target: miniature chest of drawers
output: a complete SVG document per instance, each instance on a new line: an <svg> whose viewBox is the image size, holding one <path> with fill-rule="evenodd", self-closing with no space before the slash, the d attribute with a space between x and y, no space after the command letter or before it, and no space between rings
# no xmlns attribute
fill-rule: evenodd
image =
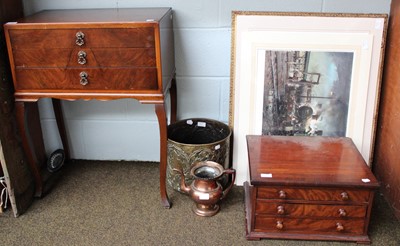
<svg viewBox="0 0 400 246"><path fill-rule="evenodd" d="M111 100L127 98L135 99L141 102L154 104L159 123L160 133L160 186L163 206L169 207L165 184L167 128L165 101L167 92L171 91L171 122L175 121L176 113L176 96L172 8L123 8L116 9L45 10L14 22L6 23L4 27L14 84L17 118L25 151L35 179L37 197L44 192L44 178L49 175L43 174L43 154L37 144L30 144L32 132L26 124L31 122L25 122L27 111L31 106L25 104L37 102L40 98L52 98L61 137L68 159L68 146L59 99L72 100Z"/></svg>
<svg viewBox="0 0 400 246"><path fill-rule="evenodd" d="M351 139L347 138L316 137L296 136L292 137L280 136L247 136L250 176L250 183L245 181L246 233L246 239L253 240L263 238L316 240L353 241L360 243L369 243L370 239L367 234L374 192L379 186L378 182L364 161Z"/></svg>

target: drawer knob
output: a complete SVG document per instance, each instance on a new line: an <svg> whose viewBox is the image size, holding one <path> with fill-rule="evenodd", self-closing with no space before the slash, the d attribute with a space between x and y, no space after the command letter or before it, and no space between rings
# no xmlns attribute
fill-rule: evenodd
<svg viewBox="0 0 400 246"><path fill-rule="evenodd" d="M340 232L344 231L344 226L340 223L336 223L336 229L339 233Z"/></svg>
<svg viewBox="0 0 400 246"><path fill-rule="evenodd" d="M78 63L82 65L86 64L86 57L87 55L85 51L79 51L78 54Z"/></svg>
<svg viewBox="0 0 400 246"><path fill-rule="evenodd" d="M345 201L349 200L349 197L347 192L342 192L341 194L341 198L344 202Z"/></svg>
<svg viewBox="0 0 400 246"><path fill-rule="evenodd" d="M277 221L276 225L276 229L281 230L284 228L283 223L282 221Z"/></svg>
<svg viewBox="0 0 400 246"><path fill-rule="evenodd" d="M76 33L76 43L79 47L80 46L84 45L85 41L84 43L84 38L85 36L83 32L80 31Z"/></svg>
<svg viewBox="0 0 400 246"><path fill-rule="evenodd" d="M282 190L281 190L277 193L279 194L279 198L284 199L286 198L286 192Z"/></svg>
<svg viewBox="0 0 400 246"><path fill-rule="evenodd" d="M346 211L343 209L339 209L338 212L340 217L346 217L347 215Z"/></svg>
<svg viewBox="0 0 400 246"><path fill-rule="evenodd" d="M284 206L280 205L277 207L277 212L280 216L281 215L285 214L285 211Z"/></svg>
<svg viewBox="0 0 400 246"><path fill-rule="evenodd" d="M80 84L84 86L85 86L89 83L88 78L88 74L85 72L81 72L80 75Z"/></svg>

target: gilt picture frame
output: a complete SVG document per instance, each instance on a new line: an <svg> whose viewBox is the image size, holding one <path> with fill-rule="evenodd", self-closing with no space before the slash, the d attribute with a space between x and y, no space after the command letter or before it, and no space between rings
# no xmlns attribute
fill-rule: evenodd
<svg viewBox="0 0 400 246"><path fill-rule="evenodd" d="M232 163L237 172L237 184L242 185L248 178L248 167L246 135L296 135L350 137L362 155L367 164L371 165L374 144L386 33L388 18L386 14L301 13L284 12L232 11L230 105L229 124L233 131L233 144Z"/></svg>

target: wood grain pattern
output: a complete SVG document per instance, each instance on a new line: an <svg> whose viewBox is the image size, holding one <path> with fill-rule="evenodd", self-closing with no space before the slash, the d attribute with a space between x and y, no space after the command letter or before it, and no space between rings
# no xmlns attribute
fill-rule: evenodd
<svg viewBox="0 0 400 246"><path fill-rule="evenodd" d="M330 219L287 219L285 218L281 220L283 225L283 230L277 229L277 219L269 217L257 216L255 223L255 231L279 232L284 231L287 233L303 233L307 231L311 231L314 233L334 234L344 235L342 234L363 235L364 219L354 219L350 220ZM344 231L337 231L337 223L341 223L344 227Z"/></svg>
<svg viewBox="0 0 400 246"><path fill-rule="evenodd" d="M347 218L365 218L367 210L367 206L359 205L333 205L329 206L317 204L291 203L278 202L274 202L262 200L257 200L256 206L255 210L257 214L262 214L271 215L275 217L285 217L289 215L295 217L323 217L338 218L342 217ZM345 216L340 214L339 210L343 210L346 214ZM283 211L281 213L278 211Z"/></svg>
<svg viewBox="0 0 400 246"><path fill-rule="evenodd" d="M50 25L45 29L19 29L19 26L14 24L6 24L6 28L9 26L16 29L11 29L9 33L12 46L13 49L36 49L59 48L76 48L76 33L81 31L84 35L84 43L81 47L98 47L119 48L123 47L140 48L147 48L156 46L155 45L154 27L136 28L137 27L123 28L87 28L82 24L77 24L74 29L64 28L55 28Z"/></svg>
<svg viewBox="0 0 400 246"><path fill-rule="evenodd" d="M331 188L326 188L324 189L312 187L310 188L289 188L284 186L278 187L259 187L257 194L257 198L264 199L279 199L279 192L283 191L286 195L286 198L282 200L289 200L312 201L332 201L336 202L340 201L344 201L340 193L346 192L349 198L344 202L363 202L368 203L370 194L368 190L345 189Z"/></svg>
<svg viewBox="0 0 400 246"><path fill-rule="evenodd" d="M128 68L104 68L100 69L96 68L84 68L78 69L74 68L62 69L50 69L46 68L38 69L22 69L16 68L16 77L18 82L15 86L16 90L28 90L32 91L49 90L68 92L70 90L87 90L87 94L92 90L102 90L106 91L119 90L124 90L130 93L141 90L158 90L157 73L156 68ZM80 73L85 71L88 75L88 79L89 83L86 85L80 85Z"/></svg>
<svg viewBox="0 0 400 246"><path fill-rule="evenodd" d="M67 68L68 67L82 67L80 68L89 67L156 67L156 56L154 48L76 48L72 49L66 48L49 48L47 49L18 49L14 50L15 67L20 68L51 67ZM78 64L78 53L82 51L86 53L86 64Z"/></svg>
<svg viewBox="0 0 400 246"><path fill-rule="evenodd" d="M294 138L282 136L273 136L266 138L260 138L256 136L247 136L248 143L249 161L252 171L252 184L262 183L263 184L298 184L313 186L326 186L330 185L352 187L377 187L377 181L350 138L311 137L298 137ZM273 179L266 179L261 177L261 173L272 173ZM361 181L366 178L372 181L365 184Z"/></svg>

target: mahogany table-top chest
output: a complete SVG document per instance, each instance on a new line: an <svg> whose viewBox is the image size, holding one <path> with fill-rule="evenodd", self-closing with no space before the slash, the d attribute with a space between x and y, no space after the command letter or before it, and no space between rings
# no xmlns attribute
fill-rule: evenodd
<svg viewBox="0 0 400 246"><path fill-rule="evenodd" d="M367 234L374 192L380 186L350 138L315 137L299 136L247 136L250 176L250 183L245 181L246 233L246 238L253 240L263 238L315 240L352 241L369 244L370 240Z"/></svg>
<svg viewBox="0 0 400 246"><path fill-rule="evenodd" d="M67 99L85 98L89 99L134 98L142 102L156 102L163 101L163 94L175 72L172 24L172 10L168 8L136 8L132 9L87 9L65 10L46 10L13 22L6 23L5 30L12 68L16 100L35 100L42 97L50 96L54 98Z"/></svg>

